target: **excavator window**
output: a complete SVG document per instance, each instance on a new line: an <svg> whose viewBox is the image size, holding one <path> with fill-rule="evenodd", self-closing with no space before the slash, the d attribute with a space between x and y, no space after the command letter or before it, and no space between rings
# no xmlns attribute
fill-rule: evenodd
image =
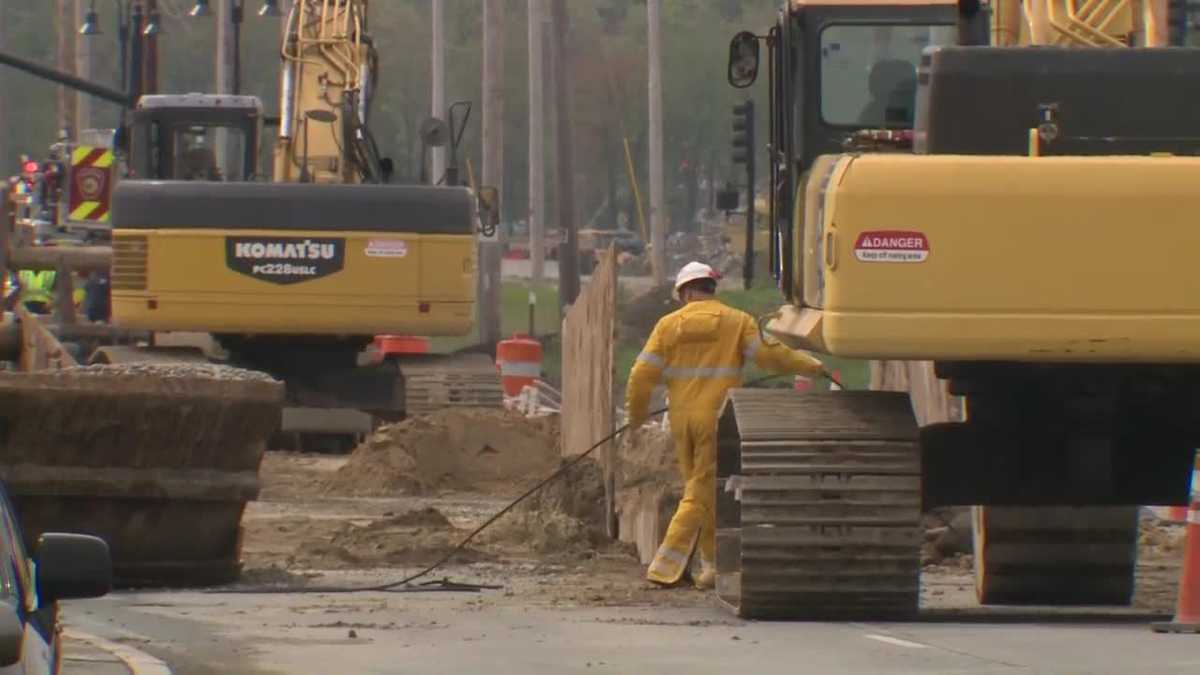
<svg viewBox="0 0 1200 675"><path fill-rule="evenodd" d="M954 44L957 38L956 28L951 25L898 25L839 24L826 27L820 35L820 106L822 119L827 125L860 128L910 128L913 123L916 92L916 67L925 48L930 46Z"/></svg>
<svg viewBox="0 0 1200 675"><path fill-rule="evenodd" d="M176 180L211 181L246 180L245 161L246 138L243 130L236 127L193 125L176 129L174 143L174 176Z"/></svg>

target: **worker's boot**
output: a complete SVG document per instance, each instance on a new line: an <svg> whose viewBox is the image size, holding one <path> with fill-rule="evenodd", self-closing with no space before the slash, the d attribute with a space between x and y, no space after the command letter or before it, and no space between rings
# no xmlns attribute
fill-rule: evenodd
<svg viewBox="0 0 1200 675"><path fill-rule="evenodd" d="M697 589L704 590L710 590L715 587L716 577L715 569L709 567L702 570L694 580L694 584Z"/></svg>

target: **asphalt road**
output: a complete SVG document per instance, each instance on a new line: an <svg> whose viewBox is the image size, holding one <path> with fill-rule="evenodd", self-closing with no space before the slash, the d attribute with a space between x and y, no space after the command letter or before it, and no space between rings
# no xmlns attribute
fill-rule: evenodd
<svg viewBox="0 0 1200 675"><path fill-rule="evenodd" d="M1044 673L1048 675L1192 674L1200 671L1200 636L1158 635L1148 629L1150 616L1119 610L1071 614L1049 611L1016 614L986 610L929 613L923 621L908 623L767 623L740 621L719 608L595 607L531 607L475 595L451 594L322 596L223 596L194 593L120 593L100 600L72 603L66 610L68 626L139 648L164 660L180 675L306 673L591 673L816 673L834 675L890 673L953 674Z"/></svg>

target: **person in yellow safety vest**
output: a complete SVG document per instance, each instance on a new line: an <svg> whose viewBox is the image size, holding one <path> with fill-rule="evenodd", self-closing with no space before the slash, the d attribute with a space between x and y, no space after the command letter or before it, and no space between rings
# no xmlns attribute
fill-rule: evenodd
<svg viewBox="0 0 1200 675"><path fill-rule="evenodd" d="M697 588L708 589L715 585L715 486L717 417L728 390L741 384L742 369L751 362L764 370L784 374L821 375L827 373L819 359L778 344L762 344L756 319L715 299L719 274L707 265L691 261L679 271L674 289L684 306L659 320L634 365L628 381L626 400L630 429L635 431L647 421L651 393L660 380L665 380L668 395L669 419L679 469L684 481L684 493L663 541L646 573L648 581L671 587L682 581L698 545L701 571L694 581Z"/></svg>
<svg viewBox="0 0 1200 675"><path fill-rule="evenodd" d="M53 300L53 292L56 276L56 272L52 270L37 271L27 270L21 270L18 274L18 284L20 288L21 300L30 312L41 314L49 313Z"/></svg>

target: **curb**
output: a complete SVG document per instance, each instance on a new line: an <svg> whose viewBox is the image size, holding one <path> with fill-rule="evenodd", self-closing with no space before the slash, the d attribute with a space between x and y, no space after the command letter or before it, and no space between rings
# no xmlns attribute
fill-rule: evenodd
<svg viewBox="0 0 1200 675"><path fill-rule="evenodd" d="M108 640L91 634L70 629L65 629L64 636L69 639L85 642L114 656L124 663L130 670L132 675L173 675L169 666L164 662L135 648Z"/></svg>

